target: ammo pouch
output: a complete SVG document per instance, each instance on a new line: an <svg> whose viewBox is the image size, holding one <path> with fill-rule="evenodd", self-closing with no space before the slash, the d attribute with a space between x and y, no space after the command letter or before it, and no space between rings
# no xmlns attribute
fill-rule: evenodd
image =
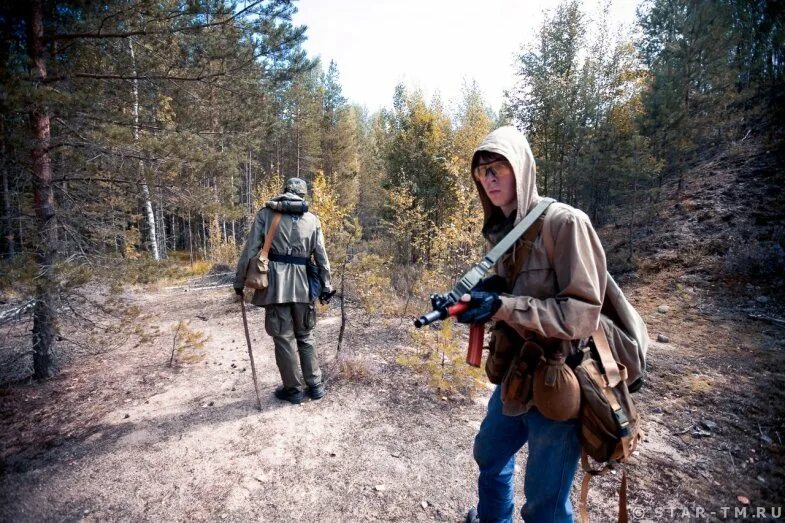
<svg viewBox="0 0 785 523"><path fill-rule="evenodd" d="M490 382L497 385L501 384L508 370L511 361L520 348L524 345L524 340L517 332L502 321L497 321L494 326L491 334L488 347L489 351L485 366L486 374Z"/></svg>
<svg viewBox="0 0 785 523"><path fill-rule="evenodd" d="M515 416L525 413L531 405L534 375L536 368L543 358L543 348L533 341L526 341L516 353L514 358L502 383L501 397L503 405L502 410L503 414L509 416Z"/></svg>

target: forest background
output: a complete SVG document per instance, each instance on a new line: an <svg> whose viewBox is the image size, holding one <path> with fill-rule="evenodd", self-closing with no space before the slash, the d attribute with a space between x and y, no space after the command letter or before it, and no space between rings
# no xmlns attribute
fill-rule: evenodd
<svg viewBox="0 0 785 523"><path fill-rule="evenodd" d="M9 305L0 316L1 350L19 351L26 373L42 379L57 372L59 354L91 340L65 335L93 322L82 313L92 300L82 289L91 282L109 285L118 294L125 285L232 270L255 211L293 175L309 181L311 209L321 217L337 282L345 278L368 314L394 312L412 316L425 305L428 292L446 289L483 251L481 211L468 170L471 153L484 135L499 125L511 122L526 133L537 161L539 192L585 210L603 236L613 274L654 271L652 237L663 243L679 238L660 234L665 210L679 200L685 174L708 161L730 161L736 155L765 154L776 158L769 183L781 188L784 111L785 32L782 2L726 0L703 1L653 0L641 4L634 32L610 32L607 17L587 18L579 1L565 1L548 14L533 43L522 49L516 61L518 83L497 115L487 107L479 82L467 81L460 100L425 99L421 92L400 84L392 94L392 107L371 113L343 97L338 65L319 63L302 50L308 29L293 25L294 3L286 0L249 2L209 1L5 2L0 3L0 203L0 299ZM785 228L775 225L745 232L720 232L690 245L690 259L712 259L707 268L742 283L753 278L782 289L781 273L785 268Z"/></svg>

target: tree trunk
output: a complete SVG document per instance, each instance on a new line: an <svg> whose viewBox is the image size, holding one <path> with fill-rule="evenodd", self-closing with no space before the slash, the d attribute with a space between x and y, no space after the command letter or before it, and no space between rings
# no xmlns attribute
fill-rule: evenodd
<svg viewBox="0 0 785 523"><path fill-rule="evenodd" d="M300 179L300 161L301 157L300 144L300 133L298 128L296 132L296 176Z"/></svg>
<svg viewBox="0 0 785 523"><path fill-rule="evenodd" d="M187 218L188 222L188 237L189 241L190 259L190 263L192 267L194 262L193 241L193 232L191 218L191 213L189 209Z"/></svg>
<svg viewBox="0 0 785 523"><path fill-rule="evenodd" d="M633 140L633 170L632 174L633 180L633 189L631 211L630 222L628 234L628 256L627 261L632 263L634 252L635 215L637 203L637 199L638 163L639 165L637 143Z"/></svg>
<svg viewBox="0 0 785 523"><path fill-rule="evenodd" d="M153 210L149 188L144 173L143 159L138 161L138 175L142 193L141 195L149 233L148 244L152 250L153 257L156 261L160 260L156 231L155 216ZM133 131L134 144L138 144L139 138L139 107L138 80L134 79L132 82L133 103L132 110L134 122ZM128 37L128 43L130 52L132 67L132 72L135 78L137 75L134 48L132 39Z"/></svg>
<svg viewBox="0 0 785 523"><path fill-rule="evenodd" d="M53 297L54 281L53 263L55 250L55 229L56 225L54 199L52 184L52 172L51 159L48 153L50 146L50 114L42 101L34 104L30 113L31 128L34 139L31 153L36 217L36 228L38 236L35 247L36 261L38 268L33 326L33 352L34 376L39 379L54 376L56 361L55 355L56 345L56 314ZM40 82L46 80L47 72L44 60L44 38L43 9L41 0L32 0L27 22L28 38L28 53L33 66L32 72L35 80Z"/></svg>
<svg viewBox="0 0 785 523"><path fill-rule="evenodd" d="M252 212L252 187L251 175L252 171L251 160L251 156L252 152L249 149L248 156L248 160L246 172L246 196L247 210L246 215L250 216Z"/></svg>
<svg viewBox="0 0 785 523"><path fill-rule="evenodd" d="M0 253L0 257L11 259L15 258L15 242L11 212L11 195L8 183L8 171L9 165L5 141L5 118L0 114L0 146L0 170L2 177L2 188L3 212L1 229L5 244L4 252Z"/></svg>
<svg viewBox="0 0 785 523"><path fill-rule="evenodd" d="M156 178L158 197L158 217L156 222L159 227L160 255L162 259L167 259L167 246L166 225L164 209L163 193L160 172L160 166L156 166Z"/></svg>
<svg viewBox="0 0 785 523"><path fill-rule="evenodd" d="M207 259L207 223L204 218L204 214L201 215L202 219L202 259L205 260Z"/></svg>
<svg viewBox="0 0 785 523"><path fill-rule="evenodd" d="M176 252L178 245L178 238L177 223L177 219L176 214L173 213L171 216L171 232L170 236L172 239L172 245L171 250Z"/></svg>

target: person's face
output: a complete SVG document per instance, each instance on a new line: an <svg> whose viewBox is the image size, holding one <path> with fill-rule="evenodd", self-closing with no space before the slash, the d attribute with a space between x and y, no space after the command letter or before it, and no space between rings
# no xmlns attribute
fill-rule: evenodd
<svg viewBox="0 0 785 523"><path fill-rule="evenodd" d="M517 206L517 198L515 180L514 174L511 166L505 159L501 159L476 167L473 173L474 178L479 181L492 204L501 208L506 212Z"/></svg>

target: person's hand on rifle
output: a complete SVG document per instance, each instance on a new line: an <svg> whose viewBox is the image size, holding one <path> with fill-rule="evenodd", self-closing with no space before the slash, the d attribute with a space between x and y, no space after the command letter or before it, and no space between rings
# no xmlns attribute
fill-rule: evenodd
<svg viewBox="0 0 785 523"><path fill-rule="evenodd" d="M237 288L235 287L234 289L235 293L238 298L238 300L240 300L244 299L244 289L242 288Z"/></svg>
<svg viewBox="0 0 785 523"><path fill-rule="evenodd" d="M482 291L498 293L508 292L507 280L500 276L495 274L481 280L472 290L475 291ZM469 300L461 300L465 302Z"/></svg>
<svg viewBox="0 0 785 523"><path fill-rule="evenodd" d="M325 290L321 294L320 293L319 300L322 305L327 305L335 294L336 294L336 290L333 290L329 291Z"/></svg>
<svg viewBox="0 0 785 523"><path fill-rule="evenodd" d="M498 292L493 292L472 290L470 294L465 294L461 297L461 301L469 303L470 308L456 317L457 321L461 323L484 323L490 320L501 306L501 300Z"/></svg>

